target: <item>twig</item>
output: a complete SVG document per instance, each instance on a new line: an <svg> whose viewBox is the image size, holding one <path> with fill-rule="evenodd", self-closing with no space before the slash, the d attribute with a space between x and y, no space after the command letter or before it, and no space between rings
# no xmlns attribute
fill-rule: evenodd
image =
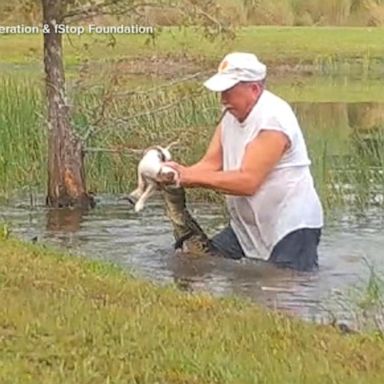
<svg viewBox="0 0 384 384"><path fill-rule="evenodd" d="M124 148L122 149L103 148L99 147L88 147L86 148L82 151L86 153L91 152L97 152L116 153L123 153L130 154L143 155L143 154L145 150L143 149Z"/></svg>
<svg viewBox="0 0 384 384"><path fill-rule="evenodd" d="M178 145L180 141L180 139L176 139L178 140L173 141L169 144L166 147L166 149L170 150L173 147L178 146Z"/></svg>
<svg viewBox="0 0 384 384"><path fill-rule="evenodd" d="M223 28L222 24L217 20L207 13L200 8L199 7L195 7L198 13L206 18L210 21L218 26L219 32L220 33L222 32Z"/></svg>
<svg viewBox="0 0 384 384"><path fill-rule="evenodd" d="M122 94L114 94L107 91L105 96L102 97L102 103L100 109L99 117L96 121L89 125L87 130L83 136L81 141L85 142L92 136L94 136L101 128L100 123L104 117L106 106L113 98L115 96L122 96L131 94L132 96L153 93L162 87L171 86L175 84L180 83L189 79L196 77L202 73L196 73L196 74L183 78L162 86L154 87L148 90L140 92L135 91ZM153 114L165 112L174 107L178 106L181 101L197 99L200 95L200 93L196 92L185 96L175 102L173 102L155 109L149 110L135 114L131 116L116 118L112 120L113 122L125 124L140 117L149 116Z"/></svg>
<svg viewBox="0 0 384 384"><path fill-rule="evenodd" d="M149 116L153 114L155 114L159 112L163 112L179 105L181 101L183 101L187 99L191 99L190 95L189 97L184 97L178 100L177 101L155 109L144 112L138 113L134 115L128 117L124 117L116 118L115 121L120 122L128 122L132 120L136 119L140 117Z"/></svg>
<svg viewBox="0 0 384 384"><path fill-rule="evenodd" d="M105 117L106 110L108 105L113 99L113 94L111 89L107 89L106 91L104 88L104 93L103 91L101 106L99 106L98 116L95 121L91 124L89 126L87 131L84 135L82 139L83 142L86 142L90 137L93 134L100 128L99 124L102 122ZM115 77L112 78L112 83L114 83L115 79Z"/></svg>
<svg viewBox="0 0 384 384"><path fill-rule="evenodd" d="M217 29L219 34L226 33L224 32L228 31L228 26L227 29L223 23L212 15L197 5L195 1L189 1L186 2L191 6L185 9L184 8L180 8L180 9L183 13L189 15L194 11L197 16L202 16L212 24L216 26ZM214 2L210 2L210 5L215 5Z"/></svg>
<svg viewBox="0 0 384 384"><path fill-rule="evenodd" d="M143 95L150 94L159 90L163 88L171 87L172 86L195 78L205 73L206 72L197 72L197 73L183 77L183 78L168 82L169 83L162 84L142 91L140 90L132 91L117 93L116 92L115 97L121 97L128 96Z"/></svg>
<svg viewBox="0 0 384 384"><path fill-rule="evenodd" d="M116 149L112 148L92 147L88 147L83 150L83 152L96 152L117 153L123 153L139 155L143 155L146 150L146 148L142 149L130 148L126 148ZM169 149L172 147L176 146L180 143L180 139L178 139L174 141L163 147Z"/></svg>
<svg viewBox="0 0 384 384"><path fill-rule="evenodd" d="M229 108L227 108L229 107L225 108L222 112L218 121L216 124L217 125L219 125L223 119L226 113L228 112Z"/></svg>

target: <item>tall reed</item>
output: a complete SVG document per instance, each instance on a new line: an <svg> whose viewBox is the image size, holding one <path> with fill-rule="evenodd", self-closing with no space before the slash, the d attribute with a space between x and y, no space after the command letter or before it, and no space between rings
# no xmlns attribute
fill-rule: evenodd
<svg viewBox="0 0 384 384"><path fill-rule="evenodd" d="M165 145L178 139L180 144L173 150L175 160L188 164L198 161L203 154L213 133L220 111L216 97L206 93L192 81L182 85L166 86L150 90L142 89L138 92L116 92L104 108L102 120L93 127L94 131L86 142L86 148L112 149L117 152L96 151L87 153L86 164L88 187L96 193L126 193L134 187L137 181L136 168L138 156L124 150L128 148L143 148L155 144ZM337 208L360 210L375 206L383 206L384 202L380 195L384 182L384 157L381 150L384 143L384 118L383 105L378 103L368 105L340 103L295 103L294 107L307 140L315 182L327 212L331 213ZM23 78L2 77L0 83L0 189L3 196L19 188L25 191L45 191L46 179L46 134L43 116L44 112L39 83ZM82 92L70 91L70 98L73 102L73 127L81 137L86 136L90 126L99 120L98 115L105 98L105 88L90 88ZM195 198L220 202L223 198L215 193L196 189L192 194Z"/></svg>
<svg viewBox="0 0 384 384"><path fill-rule="evenodd" d="M24 77L0 76L0 187L2 194L18 188L25 189L40 188L44 185L46 178L45 172L46 146L46 132L41 118L42 110L42 101L39 82Z"/></svg>

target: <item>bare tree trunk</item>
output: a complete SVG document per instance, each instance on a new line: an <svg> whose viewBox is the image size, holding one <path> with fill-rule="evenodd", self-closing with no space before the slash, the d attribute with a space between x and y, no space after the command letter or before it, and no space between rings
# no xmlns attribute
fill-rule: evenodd
<svg viewBox="0 0 384 384"><path fill-rule="evenodd" d="M46 77L46 91L48 106L48 192L46 201L48 206L57 207L79 206L84 207L94 207L94 198L87 193L86 188L82 144L72 130L70 123L69 109L65 93L65 80L62 53L62 41L61 34L55 32L54 26L61 23L63 18L63 0L42 0L43 12L43 24L49 26L49 32L44 34L44 62Z"/></svg>

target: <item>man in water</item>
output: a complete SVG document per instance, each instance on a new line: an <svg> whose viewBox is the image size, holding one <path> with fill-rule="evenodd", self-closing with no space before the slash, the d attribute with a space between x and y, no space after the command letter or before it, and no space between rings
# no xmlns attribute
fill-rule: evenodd
<svg viewBox="0 0 384 384"><path fill-rule="evenodd" d="M318 268L318 250L323 224L323 209L314 185L306 144L296 116L288 103L265 88L266 67L254 54L236 52L226 55L219 65L218 72L204 83L205 87L212 91L221 93L221 102L225 113L214 134L203 158L195 165L185 166L174 162L168 163L179 172L181 184L185 188L198 187L208 188L225 194L230 220L228 227L211 239L212 246L220 253L227 257L237 259L244 257L266 260L282 267L303 271L310 271Z"/></svg>

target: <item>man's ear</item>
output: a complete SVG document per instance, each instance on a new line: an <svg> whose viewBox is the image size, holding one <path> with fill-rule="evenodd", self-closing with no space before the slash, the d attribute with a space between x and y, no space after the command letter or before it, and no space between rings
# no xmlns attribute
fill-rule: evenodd
<svg viewBox="0 0 384 384"><path fill-rule="evenodd" d="M262 91L264 87L264 86L261 82L257 82L256 84L257 88L257 92L260 94Z"/></svg>
<svg viewBox="0 0 384 384"><path fill-rule="evenodd" d="M259 92L260 94L261 89L260 84L256 82L252 82L250 85L250 87L253 92L258 94Z"/></svg>

